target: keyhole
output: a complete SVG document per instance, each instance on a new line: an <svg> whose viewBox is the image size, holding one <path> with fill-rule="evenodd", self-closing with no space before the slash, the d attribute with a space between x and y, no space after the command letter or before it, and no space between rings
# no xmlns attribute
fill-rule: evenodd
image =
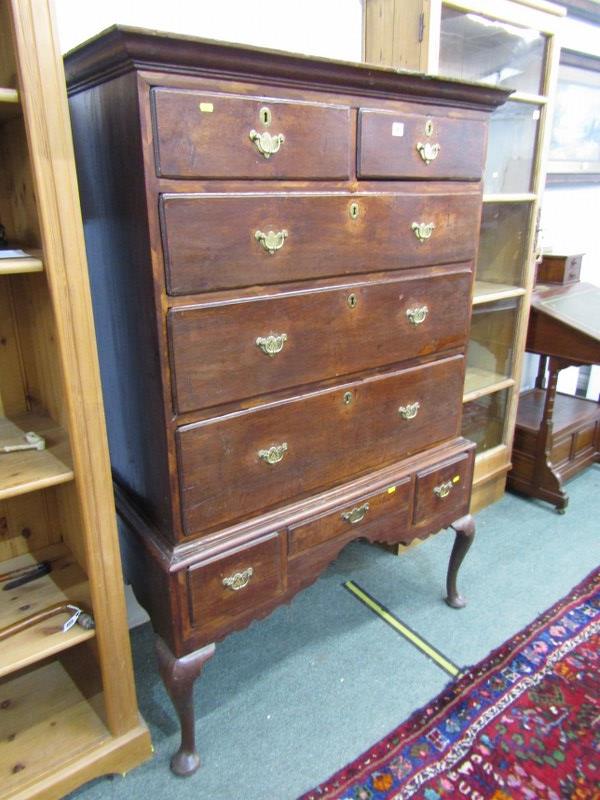
<svg viewBox="0 0 600 800"><path fill-rule="evenodd" d="M352 202L349 209L349 212L351 219L357 219L359 215L359 207L358 203L354 202Z"/></svg>
<svg viewBox="0 0 600 800"><path fill-rule="evenodd" d="M427 119L425 126L425 132L427 136L431 136L433 133L433 123L431 119Z"/></svg>
<svg viewBox="0 0 600 800"><path fill-rule="evenodd" d="M269 126L271 122L271 112L269 108L263 107L259 113L261 121L264 126Z"/></svg>
<svg viewBox="0 0 600 800"><path fill-rule="evenodd" d="M352 403L353 399L353 397L352 392L348 391L344 393L343 397L343 401L345 405L348 405Z"/></svg>
<svg viewBox="0 0 600 800"><path fill-rule="evenodd" d="M348 296L347 301L348 306L352 309L353 309L357 306L358 300L357 295L353 293Z"/></svg>

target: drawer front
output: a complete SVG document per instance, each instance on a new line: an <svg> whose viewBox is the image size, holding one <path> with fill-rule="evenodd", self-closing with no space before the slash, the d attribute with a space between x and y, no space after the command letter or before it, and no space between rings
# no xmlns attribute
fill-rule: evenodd
<svg viewBox="0 0 600 800"><path fill-rule="evenodd" d="M411 483L410 478L404 478L400 481L376 492L355 498L344 506L310 521L291 527L288 531L288 552L291 558L332 539L348 537L348 539L365 536L378 527L392 528L397 538L400 529L406 526L409 508Z"/></svg>
<svg viewBox="0 0 600 800"><path fill-rule="evenodd" d="M157 175L162 177L179 178L323 179L347 179L350 173L351 136L350 111L349 107L256 97L163 88L151 89Z"/></svg>
<svg viewBox="0 0 600 800"><path fill-rule="evenodd" d="M442 116L427 116L419 114L406 114L362 109L359 113L359 139L358 176L364 178L407 178L478 180L482 177L485 156L486 126L483 121Z"/></svg>
<svg viewBox="0 0 600 800"><path fill-rule="evenodd" d="M471 272L438 273L414 280L403 277L362 283L350 287L291 293L268 298L173 309L168 314L168 325L176 412L182 413L373 368L463 345L466 339L470 309Z"/></svg>
<svg viewBox="0 0 600 800"><path fill-rule="evenodd" d="M471 490L473 459L473 452L463 454L457 458L438 466L424 470L418 473L416 479L414 512L413 521L415 525L430 524L437 518L453 521L468 512Z"/></svg>
<svg viewBox="0 0 600 800"><path fill-rule="evenodd" d="M281 593L284 587L282 560L282 543L279 535L275 533L261 540L223 555L214 560L190 567L187 571L187 583L191 626L200 627L207 633L218 630L225 625L235 625L235 618L244 616L250 608L257 607Z"/></svg>
<svg viewBox="0 0 600 800"><path fill-rule="evenodd" d="M445 192L443 184L421 190L415 186L401 193L345 194L313 194L163 195L161 199L161 221L168 293L175 295L254 285L262 285L314 278L381 271L408 267L467 261L474 257L479 233L481 199L479 191Z"/></svg>
<svg viewBox="0 0 600 800"><path fill-rule="evenodd" d="M300 397L269 407L262 407L180 428L177 432L180 490L184 530L188 536L274 507L311 491L332 486L393 462L458 434L462 398L463 356L456 356L411 369L354 382Z"/></svg>

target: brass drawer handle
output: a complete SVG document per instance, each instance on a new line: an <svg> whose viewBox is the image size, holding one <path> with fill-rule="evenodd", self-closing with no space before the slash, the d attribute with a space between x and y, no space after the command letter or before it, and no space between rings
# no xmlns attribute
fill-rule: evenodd
<svg viewBox="0 0 600 800"><path fill-rule="evenodd" d="M399 407L398 411L401 417L406 420L410 420L414 419L417 415L420 408L420 404L417 400L416 402Z"/></svg>
<svg viewBox="0 0 600 800"><path fill-rule="evenodd" d="M265 251L271 255L282 248L288 235L288 231L284 229L278 232L272 231L265 233L259 230L255 231L255 240L261 245Z"/></svg>
<svg viewBox="0 0 600 800"><path fill-rule="evenodd" d="M439 154L441 147L439 143L434 143L428 142L424 143L418 142L416 148L426 165L435 160Z"/></svg>
<svg viewBox="0 0 600 800"><path fill-rule="evenodd" d="M370 507L368 502L360 506L356 507L349 511L341 514L342 519L352 524L356 524L362 521L365 517Z"/></svg>
<svg viewBox="0 0 600 800"><path fill-rule="evenodd" d="M452 481L447 481L442 483L438 486L434 487L433 492L436 496L440 498L444 498L448 496L454 485Z"/></svg>
<svg viewBox="0 0 600 800"><path fill-rule="evenodd" d="M280 334L271 334L266 337L257 337L256 344L266 355L273 357L281 352L288 337L286 333Z"/></svg>
<svg viewBox="0 0 600 800"><path fill-rule="evenodd" d="M277 153L285 139L283 134L272 135L267 130L260 133L253 129L249 132L249 138L255 145L259 153L263 155L266 160L272 155Z"/></svg>
<svg viewBox="0 0 600 800"><path fill-rule="evenodd" d="M417 238L421 243L431 238L435 225L433 222L426 223L422 222L412 222L411 228Z"/></svg>
<svg viewBox="0 0 600 800"><path fill-rule="evenodd" d="M410 323L415 326L422 324L425 320L428 314L429 310L427 305L423 305L425 306L410 308L406 310L406 315Z"/></svg>
<svg viewBox="0 0 600 800"><path fill-rule="evenodd" d="M267 449L262 449L258 451L258 457L267 463L272 465L281 462L285 455L288 449L287 441L277 445L274 445Z"/></svg>
<svg viewBox="0 0 600 800"><path fill-rule="evenodd" d="M254 573L253 567L249 567L244 570L233 574L222 579L222 584L233 591L239 591L247 586Z"/></svg>

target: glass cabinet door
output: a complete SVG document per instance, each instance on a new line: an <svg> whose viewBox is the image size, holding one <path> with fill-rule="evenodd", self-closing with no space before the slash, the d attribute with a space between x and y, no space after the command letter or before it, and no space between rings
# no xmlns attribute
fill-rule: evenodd
<svg viewBox="0 0 600 800"><path fill-rule="evenodd" d="M535 267L536 227L540 196L543 189L545 144L548 137L548 97L556 81L559 50L557 40L565 10L549 4L543 9L526 0L402 0L403 14L397 20L380 0L365 0L365 52L366 60L513 89L510 100L491 115L483 183L483 207L473 295L472 330L468 349L464 393L463 434L477 443L473 498L474 510L501 496L509 467L530 298ZM393 61L402 52L402 64Z"/></svg>

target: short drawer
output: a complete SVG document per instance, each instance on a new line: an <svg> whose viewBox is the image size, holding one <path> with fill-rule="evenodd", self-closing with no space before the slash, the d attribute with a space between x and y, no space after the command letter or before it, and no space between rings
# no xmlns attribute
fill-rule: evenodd
<svg viewBox="0 0 600 800"><path fill-rule="evenodd" d="M416 367L348 383L282 402L200 422L179 428L176 434L182 514L185 534L192 535L276 506L315 490L336 485L458 435L461 408L464 360L461 355Z"/></svg>
<svg viewBox="0 0 600 800"><path fill-rule="evenodd" d="M288 554L292 557L333 539L348 537L350 539L367 535L377 527L391 528L396 535L407 525L410 500L411 479L407 477L375 492L358 497L333 511L301 524L288 528Z"/></svg>
<svg viewBox="0 0 600 800"><path fill-rule="evenodd" d="M413 521L414 525L429 524L436 519L445 519L449 522L467 513L470 502L474 451L470 451L442 464L418 472L416 478L415 497Z"/></svg>
<svg viewBox="0 0 600 800"><path fill-rule="evenodd" d="M429 185L410 184L401 192L384 192L368 194L327 193L196 194L162 195L160 206L167 291L174 295L326 277L468 261L474 258L479 234L481 198L478 188L439 184Z"/></svg>
<svg viewBox="0 0 600 800"><path fill-rule="evenodd" d="M167 314L176 413L183 413L395 363L411 358L462 346L466 339L470 308L471 271L465 267L460 270L436 270L418 279L403 277L360 283L344 288L336 287L277 295L264 299L248 299L176 308Z"/></svg>
<svg viewBox="0 0 600 800"><path fill-rule="evenodd" d="M284 572L282 557L282 541L278 533L274 533L254 543L237 548L214 559L191 567L187 571L187 582L190 620L193 627L201 628L207 635L226 626L234 627L236 618L245 616L250 608L256 608L280 594L284 588Z"/></svg>
<svg viewBox="0 0 600 800"><path fill-rule="evenodd" d="M421 114L399 113L366 109L361 109L359 113L359 135L358 176L364 178L399 178L480 180L483 172L486 140L486 124L481 120L444 116L428 116Z"/></svg>
<svg viewBox="0 0 600 800"><path fill-rule="evenodd" d="M151 105L153 117L156 167L158 176L172 178L343 179L350 177L351 139L350 109L344 106L210 92L203 92L160 87L151 90Z"/></svg>

